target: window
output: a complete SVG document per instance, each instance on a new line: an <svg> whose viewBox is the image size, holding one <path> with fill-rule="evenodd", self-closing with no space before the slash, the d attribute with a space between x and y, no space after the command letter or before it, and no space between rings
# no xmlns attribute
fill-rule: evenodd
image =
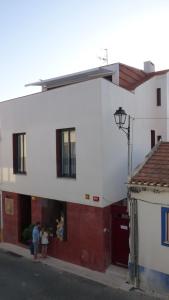
<svg viewBox="0 0 169 300"><path fill-rule="evenodd" d="M18 134L13 134L13 170L14 174L26 174L26 134L24 133L16 133Z"/></svg>
<svg viewBox="0 0 169 300"><path fill-rule="evenodd" d="M75 128L71 128L67 129L62 129L56 130L56 139L57 159L57 176L60 177L68 177L75 178L76 176L76 135Z"/></svg>
<svg viewBox="0 0 169 300"><path fill-rule="evenodd" d="M161 88L157 88L157 106L161 106Z"/></svg>
<svg viewBox="0 0 169 300"><path fill-rule="evenodd" d="M155 145L155 130L151 130L151 147L152 149Z"/></svg>
<svg viewBox="0 0 169 300"><path fill-rule="evenodd" d="M161 139L162 141L162 136L160 135L158 135L157 137L157 141L158 143Z"/></svg>
<svg viewBox="0 0 169 300"><path fill-rule="evenodd" d="M162 245L169 246L169 208L163 207L161 209L161 241Z"/></svg>

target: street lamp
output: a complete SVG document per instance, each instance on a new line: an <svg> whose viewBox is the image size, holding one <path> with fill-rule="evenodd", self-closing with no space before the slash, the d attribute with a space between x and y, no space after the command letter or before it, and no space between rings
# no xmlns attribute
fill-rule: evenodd
<svg viewBox="0 0 169 300"><path fill-rule="evenodd" d="M127 193L128 204L130 219L130 258L131 266L132 266L129 272L130 276L131 282L135 282L135 286L137 287L139 286L138 273L139 275L138 268L138 238L137 209L137 203L135 199L131 199L130 195L130 192L129 187ZM114 114L114 116L115 122L119 129L123 131L126 135L127 136L128 150L128 179L130 179L131 175L131 154L130 133L130 119L131 119L130 115L126 114L125 110L121 107L119 107ZM127 127L125 127L127 116L128 116L128 123Z"/></svg>
<svg viewBox="0 0 169 300"><path fill-rule="evenodd" d="M131 174L131 153L130 136L130 115L128 115L122 107L119 107L114 114L114 116L115 122L119 129L121 130L125 133L127 137L128 149L128 175L130 178ZM127 116L128 118L128 126L126 127L124 126L126 122Z"/></svg>

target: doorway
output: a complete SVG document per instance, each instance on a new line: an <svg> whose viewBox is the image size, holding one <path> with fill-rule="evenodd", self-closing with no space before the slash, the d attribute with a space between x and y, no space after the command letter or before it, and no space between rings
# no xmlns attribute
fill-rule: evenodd
<svg viewBox="0 0 169 300"><path fill-rule="evenodd" d="M19 198L19 220L20 224L19 229L19 241L22 242L23 242L22 234L25 228L27 228L31 223L31 196L25 195L21 195L20 193Z"/></svg>
<svg viewBox="0 0 169 300"><path fill-rule="evenodd" d="M129 217L127 211L127 206L113 205L112 208L112 263L119 266L128 267L129 249Z"/></svg>

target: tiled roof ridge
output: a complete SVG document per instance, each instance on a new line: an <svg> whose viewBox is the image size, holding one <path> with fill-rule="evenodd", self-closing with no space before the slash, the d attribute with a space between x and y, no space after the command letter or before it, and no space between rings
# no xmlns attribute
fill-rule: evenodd
<svg viewBox="0 0 169 300"><path fill-rule="evenodd" d="M117 63L120 65L118 66L123 66L129 69L134 69L132 70L143 72L144 74L148 74L142 69L140 69L126 64L122 63Z"/></svg>
<svg viewBox="0 0 169 300"><path fill-rule="evenodd" d="M137 165L132 174L131 179L132 181L132 179L136 174L140 172L141 169L145 166L148 161L157 150L159 147L163 142L161 141L159 141L151 150L145 157L144 161L138 165Z"/></svg>
<svg viewBox="0 0 169 300"><path fill-rule="evenodd" d="M146 73L148 72L146 72L142 69L131 66L126 64L122 63L119 62L118 64L125 67L129 69L131 69L142 72L146 75L152 75L150 76L155 75L159 75L161 73L165 73L169 72L169 69L165 69L157 71Z"/></svg>
<svg viewBox="0 0 169 300"><path fill-rule="evenodd" d="M163 142L161 141L150 151L145 160L138 168L136 168L134 173L129 183L129 185L154 186L169 187L169 142ZM168 160L167 158L168 155Z"/></svg>
<svg viewBox="0 0 169 300"><path fill-rule="evenodd" d="M158 76L166 74L168 71L169 73L169 69L161 70L148 73L141 69L136 68L125 64L119 63L119 85L124 88L128 90L133 90L148 80L155 76Z"/></svg>

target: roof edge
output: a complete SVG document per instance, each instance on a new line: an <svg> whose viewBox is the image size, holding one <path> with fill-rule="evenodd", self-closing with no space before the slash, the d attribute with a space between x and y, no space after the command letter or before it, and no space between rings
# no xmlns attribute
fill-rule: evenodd
<svg viewBox="0 0 169 300"><path fill-rule="evenodd" d="M132 179L143 167L147 162L152 155L156 152L160 145L161 144L164 142L160 140L151 150L145 157L144 161L137 166L136 167L133 172L131 177L130 178L130 182L128 182L128 184L130 183Z"/></svg>

